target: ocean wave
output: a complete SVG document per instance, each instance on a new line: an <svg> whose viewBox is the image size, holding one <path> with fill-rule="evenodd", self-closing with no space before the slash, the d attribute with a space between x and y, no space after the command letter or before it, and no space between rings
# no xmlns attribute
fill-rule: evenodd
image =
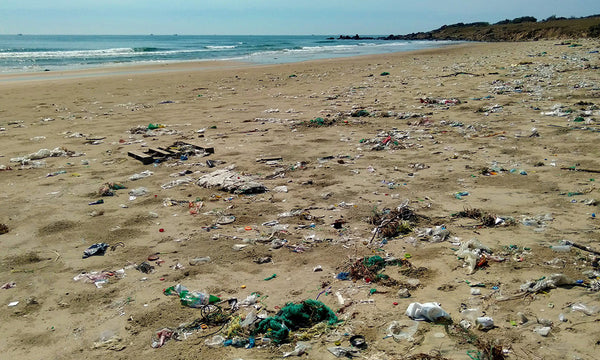
<svg viewBox="0 0 600 360"><path fill-rule="evenodd" d="M158 56L200 52L205 52L210 50L204 49L170 50L162 50L159 48L145 47L143 48L118 48L94 50L72 50L50 51L31 51L9 52L0 52L0 59L50 59L101 58L142 56L151 55Z"/></svg>
<svg viewBox="0 0 600 360"><path fill-rule="evenodd" d="M137 52L156 52L162 50L164 50L159 48L153 47L137 47L132 49L134 50L132 51Z"/></svg>
<svg viewBox="0 0 600 360"><path fill-rule="evenodd" d="M206 49L215 50L221 50L234 49L238 46L234 45L222 45L216 46L209 45L205 46Z"/></svg>
<svg viewBox="0 0 600 360"><path fill-rule="evenodd" d="M91 50L72 50L50 51L34 51L12 52L8 52L0 53L0 58L70 58L93 57L109 57L117 55L131 54L135 52L133 48L115 48L111 49Z"/></svg>

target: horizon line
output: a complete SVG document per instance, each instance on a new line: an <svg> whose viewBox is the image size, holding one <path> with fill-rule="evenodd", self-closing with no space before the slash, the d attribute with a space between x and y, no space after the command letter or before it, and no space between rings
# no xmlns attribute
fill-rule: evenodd
<svg viewBox="0 0 600 360"><path fill-rule="evenodd" d="M0 33L0 36L326 36L330 37L343 36L350 36L349 34L181 34L177 33L169 34L129 34L124 33L122 34L79 34L71 33L73 34L66 33L46 34L24 33ZM362 35L358 34L352 34L351 36L358 35L361 36L379 36L400 35L402 34L364 34Z"/></svg>

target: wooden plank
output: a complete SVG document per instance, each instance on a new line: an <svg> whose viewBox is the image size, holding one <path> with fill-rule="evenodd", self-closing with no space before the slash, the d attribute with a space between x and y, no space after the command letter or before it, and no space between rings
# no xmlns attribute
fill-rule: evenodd
<svg viewBox="0 0 600 360"><path fill-rule="evenodd" d="M128 151L128 156L140 161L145 165L153 163L154 161L153 157L147 154L141 152L135 151Z"/></svg>
<svg viewBox="0 0 600 360"><path fill-rule="evenodd" d="M214 147L206 148L192 141L179 141L179 143L180 143L192 146L196 149L201 150L208 154L214 154Z"/></svg>
<svg viewBox="0 0 600 360"><path fill-rule="evenodd" d="M150 153L156 153L157 155L164 156L173 156L174 154L168 151L163 150L159 148L149 148L148 151Z"/></svg>

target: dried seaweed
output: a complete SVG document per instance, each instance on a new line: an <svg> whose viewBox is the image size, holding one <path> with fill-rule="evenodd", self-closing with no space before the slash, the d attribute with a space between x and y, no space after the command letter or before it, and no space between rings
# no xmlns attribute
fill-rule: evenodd
<svg viewBox="0 0 600 360"><path fill-rule="evenodd" d="M358 259L350 266L349 274L351 279L355 280L366 279L368 282L379 283L385 286L394 286L398 284L397 280L392 279L387 275L380 272L385 269L386 266L404 266L413 267L407 259L397 259L393 258L385 259L379 256L372 256Z"/></svg>
<svg viewBox="0 0 600 360"><path fill-rule="evenodd" d="M454 324L445 325L445 331L450 337L457 338L462 343L467 343L475 346L479 351L475 351L471 350L466 353L473 359L482 360L502 360L506 359L502 346L481 338L468 329L460 325Z"/></svg>
<svg viewBox="0 0 600 360"><path fill-rule="evenodd" d="M468 218L478 220L481 222L478 226L491 227L502 225L513 225L517 223L512 219L507 219L501 218L496 215L492 213L485 212L480 209L474 208L464 208L464 210L452 215L453 217L458 218Z"/></svg>
<svg viewBox="0 0 600 360"><path fill-rule="evenodd" d="M383 211L379 211L375 208L372 215L367 220L368 223L377 226L371 240L378 236L382 238L392 238L402 234L407 234L413 231L412 224L416 221L417 217L413 210L405 203L394 209L384 209Z"/></svg>

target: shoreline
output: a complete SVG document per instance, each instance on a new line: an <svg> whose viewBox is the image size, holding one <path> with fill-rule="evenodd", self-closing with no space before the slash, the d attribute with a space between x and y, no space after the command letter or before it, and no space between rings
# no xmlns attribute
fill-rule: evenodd
<svg viewBox="0 0 600 360"><path fill-rule="evenodd" d="M139 74L147 74L168 72L197 71L204 71L217 70L229 68L231 69L253 67L264 67L318 62L345 61L354 61L351 59L358 59L372 57L374 58L404 54L421 54L434 53L438 51L443 52L453 48L464 46L470 46L478 44L486 44L482 42L471 42L469 43L451 44L431 49L425 49L377 54L371 54L343 57L334 57L322 59L305 60L294 62L289 62L273 64L263 64L233 60L210 60L166 62L158 64L117 64L106 67L94 67L90 68L53 71L26 72L20 73L6 73L0 74L0 84L21 81L34 81L71 79L102 76L123 76Z"/></svg>

